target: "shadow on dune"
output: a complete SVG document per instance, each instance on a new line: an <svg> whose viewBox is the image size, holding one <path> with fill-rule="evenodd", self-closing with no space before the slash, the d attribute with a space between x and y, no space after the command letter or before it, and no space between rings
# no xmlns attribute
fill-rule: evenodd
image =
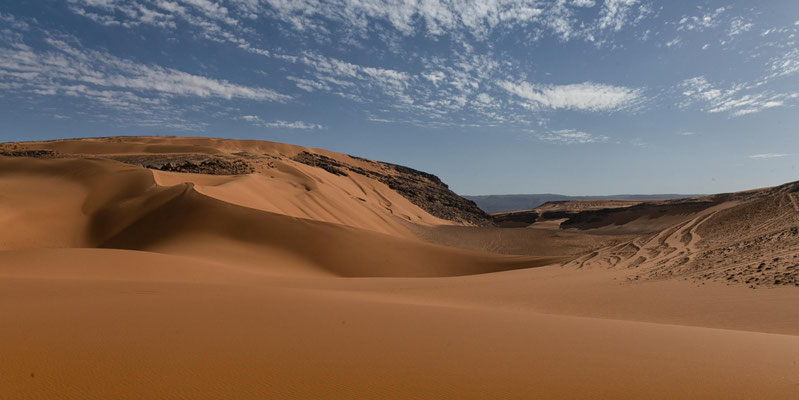
<svg viewBox="0 0 799 400"><path fill-rule="evenodd" d="M206 196L196 191L190 183L167 186L157 186L150 171L104 160L81 159L77 160L17 160L4 164L4 170L31 175L66 178L85 188L85 200L80 211L86 218L86 234L81 246L175 253L216 260L223 262L238 254L247 266L261 268L268 272L278 263L284 264L275 270L290 271L293 262L300 269L326 275L353 277L417 277L466 275L540 266L561 260L554 257L520 257L498 256L456 250L335 224L290 217L235 205Z"/></svg>
<svg viewBox="0 0 799 400"><path fill-rule="evenodd" d="M555 258L487 256L475 253L463 252L338 225L284 216L238 206L208 197L195 191L190 183L145 193L141 197L110 205L97 212L91 220L91 232L95 239L105 237L98 247L156 251L168 251L177 248L189 251L196 249L197 254L226 254L240 246L246 247L252 264L268 267L276 253L293 256L306 266L339 276L357 277L394 276L449 276L475 274L545 265L560 260Z"/></svg>

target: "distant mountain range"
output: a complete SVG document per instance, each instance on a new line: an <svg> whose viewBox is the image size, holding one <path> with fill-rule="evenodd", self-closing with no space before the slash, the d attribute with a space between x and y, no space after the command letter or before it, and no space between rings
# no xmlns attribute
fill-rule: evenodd
<svg viewBox="0 0 799 400"><path fill-rule="evenodd" d="M682 198L700 196L696 194L663 194L641 195L625 194L601 196L570 196L555 194L508 194L506 195L484 195L462 196L467 199L474 201L482 210L488 213L506 212L513 211L532 209L550 201L589 200L655 200L678 199Z"/></svg>

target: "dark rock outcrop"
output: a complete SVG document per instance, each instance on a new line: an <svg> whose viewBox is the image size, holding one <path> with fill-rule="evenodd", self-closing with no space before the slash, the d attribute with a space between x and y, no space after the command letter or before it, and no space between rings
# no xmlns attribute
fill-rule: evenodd
<svg viewBox="0 0 799 400"><path fill-rule="evenodd" d="M228 160L213 158L214 159L204 160L199 162L185 161L179 164L172 164L170 161L162 165L146 165L147 168L156 169L163 171L204 174L217 175L240 175L252 173L253 169L248 163L242 160Z"/></svg>
<svg viewBox="0 0 799 400"><path fill-rule="evenodd" d="M0 156L19 157L44 158L53 158L56 156L54 152L49 150L13 150L9 151L5 150L0 151Z"/></svg>
<svg viewBox="0 0 799 400"><path fill-rule="evenodd" d="M323 169L335 175L341 176L345 176L349 175L344 171L350 167L336 160L323 155L311 153L304 151L295 156L293 160L304 164L309 165Z"/></svg>
<svg viewBox="0 0 799 400"><path fill-rule="evenodd" d="M339 161L323 155L307 152L300 152L292 160L308 165L324 169L333 174L346 177L350 173L356 173L380 181L419 207L436 217L456 222L481 226L492 225L491 219L486 213L479 209L475 203L460 196L451 191L437 176L400 165L376 161L350 156L354 159L367 164L369 168L364 168Z"/></svg>
<svg viewBox="0 0 799 400"><path fill-rule="evenodd" d="M530 209L529 211L520 211L505 213L492 214L491 217L493 221L497 226L506 228L521 227L526 227L536 222L539 218L539 213Z"/></svg>

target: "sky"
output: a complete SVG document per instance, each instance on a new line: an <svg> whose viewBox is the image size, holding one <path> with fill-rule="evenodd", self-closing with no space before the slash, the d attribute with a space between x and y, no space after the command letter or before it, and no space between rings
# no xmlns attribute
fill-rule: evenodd
<svg viewBox="0 0 799 400"><path fill-rule="evenodd" d="M799 1L499 0L226 0L0 0L0 142L117 135L176 135L268 140L322 148L404 165L439 175L458 194L552 193L584 195L631 193L717 193L769 186L799 179Z"/></svg>

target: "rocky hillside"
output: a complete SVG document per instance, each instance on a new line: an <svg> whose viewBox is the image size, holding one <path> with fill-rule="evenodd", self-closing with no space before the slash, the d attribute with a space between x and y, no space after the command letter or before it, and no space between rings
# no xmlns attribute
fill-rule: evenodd
<svg viewBox="0 0 799 400"><path fill-rule="evenodd" d="M491 225L491 218L474 203L456 194L444 183L437 176L407 167L389 163L374 161L358 157L348 156L355 160L369 164L367 168L346 163L324 155L305 151L296 155L293 159L298 162L320 168L336 175L360 174L379 181L385 184L413 203L432 215L446 220L480 226Z"/></svg>
<svg viewBox="0 0 799 400"><path fill-rule="evenodd" d="M711 280L734 284L744 284L751 287L782 285L799 286L799 181L773 188L703 197L690 204L668 204L665 209L677 210L679 206L684 220L665 229L620 244L597 250L567 263L578 268L598 267L602 268L631 269L631 280L677 278L699 281Z"/></svg>

